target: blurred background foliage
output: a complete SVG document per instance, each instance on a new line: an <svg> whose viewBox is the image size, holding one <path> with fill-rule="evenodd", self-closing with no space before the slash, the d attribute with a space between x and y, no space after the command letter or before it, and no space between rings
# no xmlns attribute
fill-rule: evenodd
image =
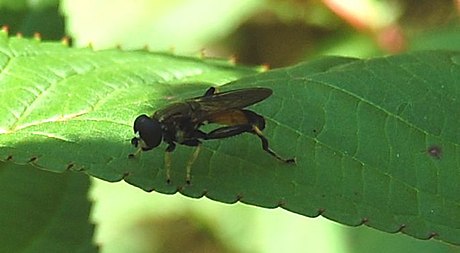
<svg viewBox="0 0 460 253"><path fill-rule="evenodd" d="M8 26L10 33L28 37L40 35L43 40L59 40L66 36L71 38L74 47L92 46L96 50L118 47L128 50L147 48L153 51L168 51L176 54L228 58L236 59L239 64L257 65L264 64L274 67L286 66L313 59L325 55L337 55L367 57L399 53L410 50L433 49L460 50L460 27L459 22L460 0L272 0L139 0L133 1L109 0L0 0L0 24ZM422 241L401 235L388 234L364 227L356 228L345 227L321 218L311 219L280 210L269 210L237 204L231 206L204 199L194 200L177 195L171 196L143 192L124 183L111 184L97 181L92 185L91 196L95 203L92 210L92 219L96 224L96 241L104 252L334 252L460 252L460 248L435 241Z"/></svg>

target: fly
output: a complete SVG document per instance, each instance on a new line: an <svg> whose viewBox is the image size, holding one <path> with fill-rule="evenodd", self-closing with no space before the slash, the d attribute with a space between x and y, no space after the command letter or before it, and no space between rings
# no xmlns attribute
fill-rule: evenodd
<svg viewBox="0 0 460 253"><path fill-rule="evenodd" d="M267 88L252 88L240 89L223 92L216 92L216 88L212 87L207 90L203 96L193 98L180 102L171 104L155 112L152 116L142 115L138 116L135 120L133 128L135 134L139 133L139 137L132 138L131 143L139 150L134 154L129 157L133 157L142 151L147 151L159 146L162 141L167 144L165 155L166 179L170 184L171 152L175 150L177 144L196 147L187 164L186 171L186 182L190 185L191 175L191 168L200 151L200 146L203 140L223 139L245 133L250 133L258 136L262 144L262 149L283 163L296 163L294 158L286 159L281 157L270 148L267 138L263 135L262 131L265 127L265 121L264 117L250 110L244 108L262 101L272 95L272 90ZM199 129L205 124L219 124L224 126L215 129L207 133Z"/></svg>

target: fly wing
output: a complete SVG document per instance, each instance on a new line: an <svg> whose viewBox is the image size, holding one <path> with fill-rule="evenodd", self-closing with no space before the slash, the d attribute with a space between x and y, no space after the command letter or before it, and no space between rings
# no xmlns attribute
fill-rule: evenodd
<svg viewBox="0 0 460 253"><path fill-rule="evenodd" d="M239 110L259 102L267 98L272 94L272 90L267 88L249 88L245 89L240 89L206 95L199 97L190 99L186 101L191 107L194 121L198 123L208 121L212 121L212 118L217 116L221 113L224 115L234 115L228 112L230 111Z"/></svg>
<svg viewBox="0 0 460 253"><path fill-rule="evenodd" d="M267 88L247 88L245 89L241 89L228 91L195 98L187 101L197 105L199 111L204 112L215 113L221 111L226 111L232 109L242 109L246 107L257 103L267 98L272 94L272 90Z"/></svg>

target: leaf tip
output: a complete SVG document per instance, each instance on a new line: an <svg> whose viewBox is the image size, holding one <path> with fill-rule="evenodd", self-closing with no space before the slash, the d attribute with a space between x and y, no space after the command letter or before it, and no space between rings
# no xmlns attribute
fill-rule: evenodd
<svg viewBox="0 0 460 253"><path fill-rule="evenodd" d="M261 65L260 65L259 69L261 72L265 72L269 70L270 70L270 65L266 63Z"/></svg>
<svg viewBox="0 0 460 253"><path fill-rule="evenodd" d="M38 157L36 156L34 156L30 158L28 162L28 163L32 164L36 164L35 163L38 159Z"/></svg>
<svg viewBox="0 0 460 253"><path fill-rule="evenodd" d="M7 25L3 25L1 29L2 31L3 32L7 34L9 33L9 26Z"/></svg>
<svg viewBox="0 0 460 253"><path fill-rule="evenodd" d="M65 46L69 46L71 43L71 38L67 36L65 36L61 39L61 43Z"/></svg>
<svg viewBox="0 0 460 253"><path fill-rule="evenodd" d="M203 59L207 57L206 53L206 49L204 48L203 47L200 51L199 56L202 60Z"/></svg>
<svg viewBox="0 0 460 253"><path fill-rule="evenodd" d="M68 171L72 170L72 168L76 165L72 163L70 163L66 166L66 170Z"/></svg>
<svg viewBox="0 0 460 253"><path fill-rule="evenodd" d="M122 180L126 180L126 178L127 178L132 175L131 174L130 172L125 172L124 174L123 172L122 179Z"/></svg>
<svg viewBox="0 0 460 253"><path fill-rule="evenodd" d="M38 41L41 41L42 39L42 37L40 33L39 32L35 32L33 35L33 38Z"/></svg>
<svg viewBox="0 0 460 253"><path fill-rule="evenodd" d="M147 52L150 52L150 49L148 44L147 44L143 46L143 50Z"/></svg>
<svg viewBox="0 0 460 253"><path fill-rule="evenodd" d="M89 41L91 42L88 42L87 47L88 48L92 50L94 50L93 42Z"/></svg>
<svg viewBox="0 0 460 253"><path fill-rule="evenodd" d="M360 225L363 225L368 223L369 221L370 220L366 217L363 217L361 220L361 221Z"/></svg>
<svg viewBox="0 0 460 253"><path fill-rule="evenodd" d="M234 54L230 56L228 60L229 63L233 65L237 65L236 64L238 61L238 56L235 54Z"/></svg>
<svg viewBox="0 0 460 253"><path fill-rule="evenodd" d="M431 232L428 236L427 240L428 239L431 239L437 237L438 235L439 234L435 232Z"/></svg>
<svg viewBox="0 0 460 253"><path fill-rule="evenodd" d="M406 228L406 224L401 224L399 228L396 232L404 232L402 231Z"/></svg>
<svg viewBox="0 0 460 253"><path fill-rule="evenodd" d="M286 205L286 200L285 202L284 198L283 198L279 200L276 206L279 208L284 208Z"/></svg>

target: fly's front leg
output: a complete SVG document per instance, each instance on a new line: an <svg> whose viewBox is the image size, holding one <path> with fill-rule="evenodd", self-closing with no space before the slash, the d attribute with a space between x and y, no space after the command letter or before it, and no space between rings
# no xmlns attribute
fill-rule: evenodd
<svg viewBox="0 0 460 253"><path fill-rule="evenodd" d="M139 156L142 151L141 147L140 149L139 147L134 153L130 153L128 156L128 158L133 159Z"/></svg>
<svg viewBox="0 0 460 253"><path fill-rule="evenodd" d="M138 157L142 150L142 148L140 144L142 143L142 140L139 138L135 137L131 139L131 144L138 149L135 152L128 155L128 158L132 159Z"/></svg>

